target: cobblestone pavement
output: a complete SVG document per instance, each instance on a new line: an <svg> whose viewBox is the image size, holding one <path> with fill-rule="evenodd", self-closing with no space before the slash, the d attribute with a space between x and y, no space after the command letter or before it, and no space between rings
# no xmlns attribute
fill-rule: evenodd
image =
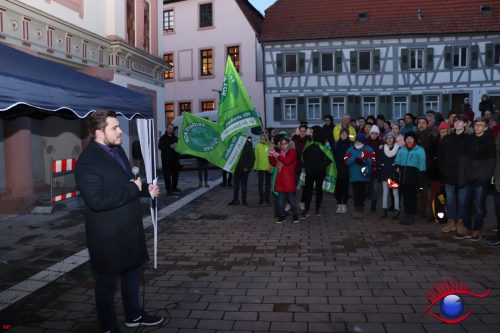
<svg viewBox="0 0 500 333"><path fill-rule="evenodd" d="M363 220L353 220L351 215L335 215L335 203L333 195L325 195L321 216L313 216L294 224L290 218L282 225L274 223L272 206L257 204L255 181L253 177L249 187L249 206L227 206L232 197L232 190L218 186L160 222L158 269L147 268L145 275L145 308L150 312L169 317L162 328L120 329L124 332L356 332L500 332L500 248L488 246L482 241L456 240L449 234L441 233L437 224L420 221L411 226L403 226L392 220L380 220L376 214L366 214ZM92 278L88 262L22 301L0 313L0 323L11 332L99 332L95 316ZM452 278L464 281L473 293L481 294L490 289L490 296L481 299L462 293L466 311L473 310L472 314L460 324L447 325L422 312L430 304L425 298L428 289ZM117 309L123 321L122 301L117 298ZM439 302L430 310L440 315ZM493 219L490 215L487 227L491 228Z"/></svg>

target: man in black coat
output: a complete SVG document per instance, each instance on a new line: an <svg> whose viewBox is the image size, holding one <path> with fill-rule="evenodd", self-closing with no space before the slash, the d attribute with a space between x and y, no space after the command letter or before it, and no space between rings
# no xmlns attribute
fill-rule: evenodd
<svg viewBox="0 0 500 333"><path fill-rule="evenodd" d="M79 157L75 169L75 180L87 206L84 214L88 248L92 268L95 274L95 296L98 318L103 332L120 332L116 316L114 298L118 280L120 280L122 298L125 311L126 327L136 327L142 325L150 326L159 324L163 321L162 317L148 315L144 312L140 303L139 290L143 264L148 260L139 196L149 193L157 197L160 189L155 185L143 186L141 178L134 179L129 161L121 145L121 130L114 111L96 111L88 117L89 132L92 139Z"/></svg>
<svg viewBox="0 0 500 333"><path fill-rule="evenodd" d="M247 186L249 174L254 166L255 160L255 155L253 149L252 141L251 137L248 137L235 169L233 176L233 199L228 205L237 205L241 202L238 199L240 186L241 184L242 200L242 205L247 205Z"/></svg>
<svg viewBox="0 0 500 333"><path fill-rule="evenodd" d="M168 195L169 194L181 192L178 188L178 184L180 164L179 158L180 154L176 152L175 148L178 141L177 137L174 133L175 128L174 128L173 124L168 124L165 134L160 137L159 142L159 148L161 152L161 158L166 190Z"/></svg>

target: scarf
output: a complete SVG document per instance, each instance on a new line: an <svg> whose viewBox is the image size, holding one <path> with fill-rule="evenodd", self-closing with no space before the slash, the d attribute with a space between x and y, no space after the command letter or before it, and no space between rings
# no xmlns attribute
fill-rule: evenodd
<svg viewBox="0 0 500 333"><path fill-rule="evenodd" d="M416 142L411 146L410 147L407 143L406 147L408 150L409 151L416 147L417 146Z"/></svg>
<svg viewBox="0 0 500 333"><path fill-rule="evenodd" d="M392 149L386 144L383 146L384 152L385 155L390 158L394 157L397 153L399 149L399 145L395 143L392 148Z"/></svg>

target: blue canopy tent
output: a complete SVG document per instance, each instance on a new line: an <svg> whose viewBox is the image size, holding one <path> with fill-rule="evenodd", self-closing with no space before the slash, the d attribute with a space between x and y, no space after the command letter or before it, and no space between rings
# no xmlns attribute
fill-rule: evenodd
<svg viewBox="0 0 500 333"><path fill-rule="evenodd" d="M83 118L90 113L98 109L110 109L128 119L140 116L147 118L153 118L151 97L88 75L79 72L59 64L37 57L33 56L0 43L0 115L6 111L15 113L16 109L47 112L70 111L78 117Z"/></svg>

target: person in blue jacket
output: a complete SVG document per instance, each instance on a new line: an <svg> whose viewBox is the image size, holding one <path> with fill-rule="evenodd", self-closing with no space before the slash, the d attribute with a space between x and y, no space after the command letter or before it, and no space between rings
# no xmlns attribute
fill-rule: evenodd
<svg viewBox="0 0 500 333"><path fill-rule="evenodd" d="M354 209L353 218L359 219L363 217L364 204L368 182L370 181L375 163L375 154L372 148L366 145L365 146L366 138L364 134L356 134L354 145L348 148L344 158L344 160L349 169L349 178L353 191L353 195Z"/></svg>
<svg viewBox="0 0 500 333"><path fill-rule="evenodd" d="M396 170L400 175L400 187L402 194L404 210L404 219L399 223L409 225L415 223L415 216L417 212L417 202L419 190L423 188L423 182L425 181L426 161L425 151L421 146L417 145L417 138L415 132L409 130L405 135L405 146L399 149L394 162Z"/></svg>

